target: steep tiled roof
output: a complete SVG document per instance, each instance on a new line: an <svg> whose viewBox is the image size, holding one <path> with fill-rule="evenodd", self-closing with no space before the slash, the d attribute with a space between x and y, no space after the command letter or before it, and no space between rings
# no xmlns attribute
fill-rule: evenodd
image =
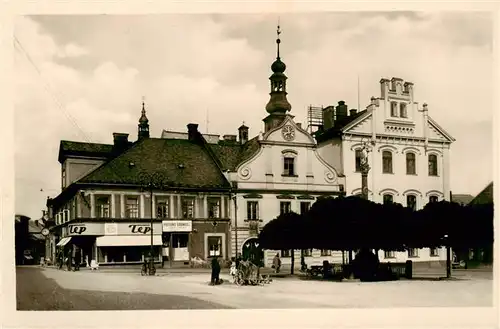
<svg viewBox="0 0 500 329"><path fill-rule="evenodd" d="M62 162L69 155L93 156L100 157L108 157L112 151L113 145L96 143L78 142L62 140L60 143L59 154L59 162Z"/></svg>
<svg viewBox="0 0 500 329"><path fill-rule="evenodd" d="M466 205L467 204L473 200L474 196L473 196L469 194L452 194L452 201L457 203Z"/></svg>
<svg viewBox="0 0 500 329"><path fill-rule="evenodd" d="M222 164L223 170L227 170L234 171L239 164L246 160L254 154L259 149L258 136L248 141L242 145L234 143L235 142L230 143L222 141L217 144L209 144L209 146Z"/></svg>
<svg viewBox="0 0 500 329"><path fill-rule="evenodd" d="M176 139L166 139L148 138L139 142L118 156L102 165L88 175L79 180L78 183L134 184L141 184L140 173L144 172L161 174L166 186L175 187L198 188L229 188L230 185L202 143L195 141Z"/></svg>
<svg viewBox="0 0 500 329"><path fill-rule="evenodd" d="M491 182L488 186L481 191L470 203L471 204L484 204L493 203L493 182Z"/></svg>
<svg viewBox="0 0 500 329"><path fill-rule="evenodd" d="M324 141L336 136L341 135L343 128L366 113L367 113L367 110L363 110L353 115L346 116L340 120L335 121L334 126L326 130L315 132L314 136L318 142Z"/></svg>

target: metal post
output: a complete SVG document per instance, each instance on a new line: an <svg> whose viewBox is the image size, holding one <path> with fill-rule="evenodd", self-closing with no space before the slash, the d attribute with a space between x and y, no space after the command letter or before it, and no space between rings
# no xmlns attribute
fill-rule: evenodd
<svg viewBox="0 0 500 329"><path fill-rule="evenodd" d="M174 233L170 232L169 241L169 260L170 268L172 268L173 264L173 257L172 253L173 249L172 247L173 239L173 234Z"/></svg>
<svg viewBox="0 0 500 329"><path fill-rule="evenodd" d="M150 188L150 197L151 209L150 213L151 217L151 259L150 269L151 271L154 267L154 238L153 240L154 235L154 231L153 212L153 186L151 183Z"/></svg>
<svg viewBox="0 0 500 329"><path fill-rule="evenodd" d="M237 196L235 193L234 198L234 202L235 220L235 227L234 225L235 233L235 258L239 257L238 256L238 224L237 217L238 219L237 212L238 214L237 203Z"/></svg>

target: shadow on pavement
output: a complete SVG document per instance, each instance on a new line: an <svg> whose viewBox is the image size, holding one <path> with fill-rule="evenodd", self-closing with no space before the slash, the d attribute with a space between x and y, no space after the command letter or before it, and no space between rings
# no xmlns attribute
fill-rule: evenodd
<svg viewBox="0 0 500 329"><path fill-rule="evenodd" d="M44 276L41 269L36 267L24 267L22 268L16 268L16 286L17 310L21 311L40 310L136 310L197 309L226 309L231 308L224 305L210 302L195 298L176 295L159 295L143 293L111 292L106 292L62 289L55 281Z"/></svg>

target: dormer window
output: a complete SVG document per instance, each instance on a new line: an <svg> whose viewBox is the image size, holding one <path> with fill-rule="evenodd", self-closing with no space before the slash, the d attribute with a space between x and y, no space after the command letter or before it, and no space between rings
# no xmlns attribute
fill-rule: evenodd
<svg viewBox="0 0 500 329"><path fill-rule="evenodd" d="M66 187L66 172L65 168L62 168L62 173L61 177L62 181L61 180L61 185L63 189Z"/></svg>
<svg viewBox="0 0 500 329"><path fill-rule="evenodd" d="M398 113L397 102L391 102L391 117L398 117Z"/></svg>
<svg viewBox="0 0 500 329"><path fill-rule="evenodd" d="M405 103L400 103L400 117L402 118L406 118L408 117L407 108L407 104Z"/></svg>

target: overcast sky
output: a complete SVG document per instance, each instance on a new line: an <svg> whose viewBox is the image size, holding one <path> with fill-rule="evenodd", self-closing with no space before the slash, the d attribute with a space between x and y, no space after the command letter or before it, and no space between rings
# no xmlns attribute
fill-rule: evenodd
<svg viewBox="0 0 500 329"><path fill-rule="evenodd" d="M42 16L20 17L15 21L15 63L16 85L15 112L16 212L35 218L40 216L47 196L55 197L60 191L60 165L57 160L60 139L112 143L112 132L127 132L134 141L137 137L137 121L140 116L141 97L145 96L152 137L160 137L162 129L185 131L189 122L199 123L201 132L235 134L243 121L249 126L251 137L262 130L269 90L270 66L275 57L275 47L277 15L199 15L95 16ZM361 107L368 105L371 96L379 96L379 79L395 76L414 83L416 101L429 103L429 114L457 140L452 146L451 171L451 188L454 193L478 194L492 179L492 17L486 13L415 13L411 12L367 13L329 13L280 15L282 31L281 56L287 67L289 100L297 122L305 122L307 105L329 105L345 99L350 108L357 108L357 78L359 74Z"/></svg>

